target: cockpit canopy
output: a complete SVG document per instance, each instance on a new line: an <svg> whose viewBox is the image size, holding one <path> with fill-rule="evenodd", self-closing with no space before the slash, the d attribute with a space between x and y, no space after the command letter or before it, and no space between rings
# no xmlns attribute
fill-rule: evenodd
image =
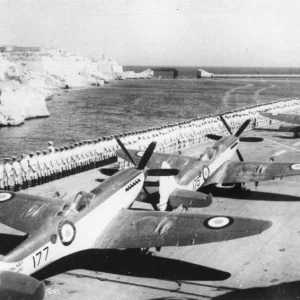
<svg viewBox="0 0 300 300"><path fill-rule="evenodd" d="M79 191L81 192L78 192L73 201L73 202L64 205L60 211L59 211L58 215L63 215L65 216L77 214L81 212L90 206L92 201L95 197L95 194L91 193L87 193L83 191Z"/></svg>
<svg viewBox="0 0 300 300"><path fill-rule="evenodd" d="M198 160L201 161L209 161L213 160L216 156L218 151L217 150L217 149L209 147L209 148L206 149L203 154L200 155Z"/></svg>

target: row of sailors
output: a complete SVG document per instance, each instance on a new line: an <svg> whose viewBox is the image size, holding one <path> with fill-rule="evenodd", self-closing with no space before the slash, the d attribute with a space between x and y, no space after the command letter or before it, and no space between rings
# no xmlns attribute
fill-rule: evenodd
<svg viewBox="0 0 300 300"><path fill-rule="evenodd" d="M17 191L28 188L30 183L31 186L35 186L57 179L98 167L112 163L116 161L115 150L113 152L112 148L107 148L99 147L101 139L100 137L99 139L80 142L73 145L58 148L54 148L52 142L49 142L49 146L48 150L38 151L36 153L32 152L28 155L22 154L19 160L15 155L11 158L5 158L3 164L0 164L0 189Z"/></svg>
<svg viewBox="0 0 300 300"><path fill-rule="evenodd" d="M225 136L229 134L218 115L209 115L170 125L133 132L129 132L113 136L104 137L93 140L84 141L68 146L58 148L54 148L53 143L49 141L49 146L48 150L33 152L28 155L23 154L19 160L15 157L5 159L5 164L0 166L0 188L8 190L12 187L16 190L28 188L30 181L32 186L37 185L97 167L103 166L117 161L116 152L119 148L116 138L120 138L127 149L132 149L145 150L151 141L157 141L156 152L176 152L188 147L207 141L206 135L211 133ZM251 118L250 128L254 128L258 126L266 125L266 119L258 114L259 111L270 109L285 111L299 108L299 100L290 99L289 101L281 101L280 102L237 110L223 115L233 132L238 129L245 120ZM125 161L119 160L121 169L128 166Z"/></svg>

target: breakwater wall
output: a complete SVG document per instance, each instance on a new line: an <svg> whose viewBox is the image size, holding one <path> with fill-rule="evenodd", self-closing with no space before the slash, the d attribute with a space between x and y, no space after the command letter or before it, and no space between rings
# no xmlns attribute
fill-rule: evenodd
<svg viewBox="0 0 300 300"><path fill-rule="evenodd" d="M275 78L273 79L280 78L300 78L300 74L215 74L211 77L216 78L255 78Z"/></svg>

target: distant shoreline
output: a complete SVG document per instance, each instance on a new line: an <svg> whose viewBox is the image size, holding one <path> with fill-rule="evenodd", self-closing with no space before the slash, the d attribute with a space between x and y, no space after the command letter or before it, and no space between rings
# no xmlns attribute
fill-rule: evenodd
<svg viewBox="0 0 300 300"><path fill-rule="evenodd" d="M214 74L213 78L300 78L300 74Z"/></svg>
<svg viewBox="0 0 300 300"><path fill-rule="evenodd" d="M197 70L199 69L203 69L208 72L219 75L225 75L229 76L230 75L236 77L242 77L239 75L251 75L251 77L257 76L258 78L261 77L267 78L267 75L272 75L271 78L281 76L287 78L283 75L288 75L294 78L300 78L300 67L239 67L224 67L220 66L214 67L198 65L200 66L179 66L173 65L175 66L153 65L124 65L123 67L124 71L129 70L136 71L134 72L139 72L149 68L160 67L170 67L178 69L179 76L196 76Z"/></svg>

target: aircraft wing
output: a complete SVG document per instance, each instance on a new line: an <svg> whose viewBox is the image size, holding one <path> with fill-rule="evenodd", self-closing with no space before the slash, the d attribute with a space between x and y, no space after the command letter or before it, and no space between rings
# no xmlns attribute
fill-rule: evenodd
<svg viewBox="0 0 300 300"><path fill-rule="evenodd" d="M15 229L19 230L28 234L31 234L37 230L45 224L51 221L56 215L64 203L64 201L50 198L19 193L8 192L0 192L0 222Z"/></svg>
<svg viewBox="0 0 300 300"><path fill-rule="evenodd" d="M192 157L173 154L159 153L153 153L150 160L149 161L146 166L149 168L154 169L161 168L162 163L165 161L170 165L170 168L178 169L180 172L188 166L192 165L193 164L197 161L197 158ZM128 150L128 151L137 166L139 162L144 153L144 151L136 150ZM131 162L128 158L126 154L121 150L118 150L116 153L119 157L127 161Z"/></svg>
<svg viewBox="0 0 300 300"><path fill-rule="evenodd" d="M260 116L261 114L264 118L265 117L276 120L288 123L297 124L299 124L300 126L300 115L290 114L286 114L268 113L260 112Z"/></svg>
<svg viewBox="0 0 300 300"><path fill-rule="evenodd" d="M256 182L263 181L272 180L276 178L281 178L287 176L291 176L300 175L300 164L294 163L258 162L236 162L228 161L221 166L217 171L210 176L204 184L205 185L222 183L225 184L229 184L251 182Z"/></svg>
<svg viewBox="0 0 300 300"><path fill-rule="evenodd" d="M259 234L271 226L273 222L254 219L241 218L237 218L226 216L217 216L189 213L162 212L154 211L146 211L123 209L113 221L106 232L96 242L95 246L98 248L106 248L110 249L123 248L142 248L153 247L176 246L182 246L224 241Z"/></svg>

